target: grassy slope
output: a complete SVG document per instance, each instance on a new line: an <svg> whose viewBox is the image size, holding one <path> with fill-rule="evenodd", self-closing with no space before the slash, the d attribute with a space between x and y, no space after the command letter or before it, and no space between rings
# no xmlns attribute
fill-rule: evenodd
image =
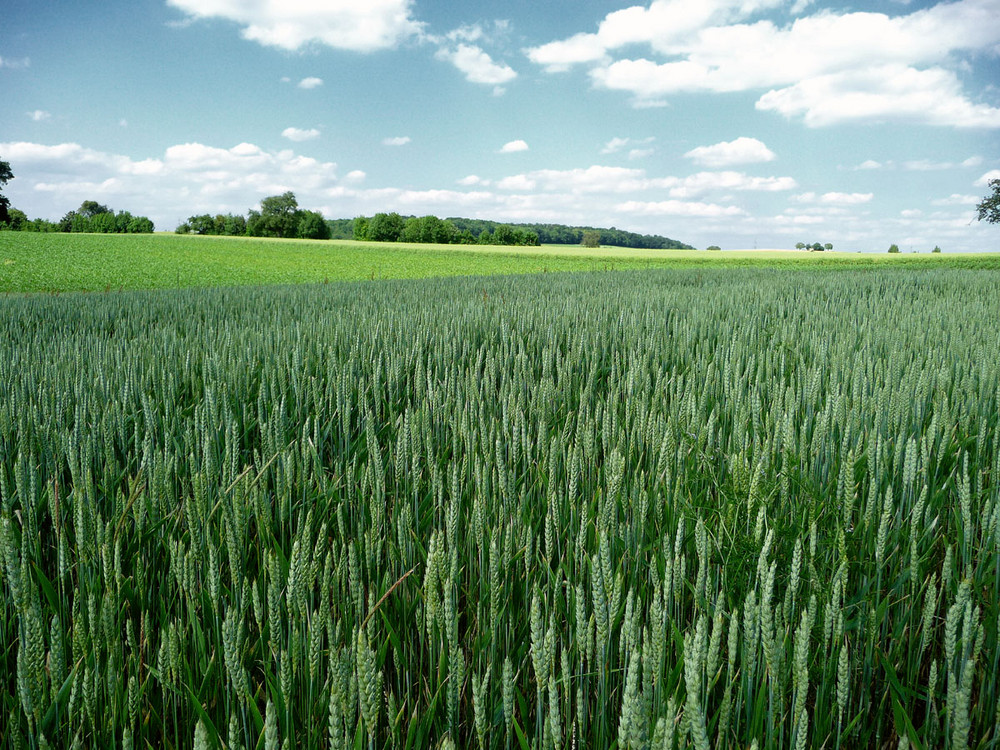
<svg viewBox="0 0 1000 750"><path fill-rule="evenodd" d="M888 265L933 266L1000 269L1000 255L909 255L783 252L724 252L603 248L595 249L559 246L521 248L360 243L348 241L310 241L165 235L76 235L0 232L0 293L271 284L391 278L525 273L659 267L727 267L765 264L769 266L851 268Z"/></svg>

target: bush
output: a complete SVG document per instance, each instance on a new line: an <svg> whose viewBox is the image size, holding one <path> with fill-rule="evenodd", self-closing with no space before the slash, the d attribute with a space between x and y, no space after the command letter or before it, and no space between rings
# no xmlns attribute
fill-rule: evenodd
<svg viewBox="0 0 1000 750"><path fill-rule="evenodd" d="M900 253L900 250L897 244L891 244L888 250L888 253Z"/></svg>

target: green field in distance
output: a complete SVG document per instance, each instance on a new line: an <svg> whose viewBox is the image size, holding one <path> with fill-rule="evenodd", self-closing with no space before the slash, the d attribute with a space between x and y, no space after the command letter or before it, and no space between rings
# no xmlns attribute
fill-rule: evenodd
<svg viewBox="0 0 1000 750"><path fill-rule="evenodd" d="M742 251L722 252L612 248L587 249L575 246L512 247L289 240L156 234L148 235L44 234L0 232L0 293L86 291L311 283L356 280L680 267L723 267L763 265L790 268L852 268L887 265L902 266L1000 269L1000 254L935 255L784 251Z"/></svg>

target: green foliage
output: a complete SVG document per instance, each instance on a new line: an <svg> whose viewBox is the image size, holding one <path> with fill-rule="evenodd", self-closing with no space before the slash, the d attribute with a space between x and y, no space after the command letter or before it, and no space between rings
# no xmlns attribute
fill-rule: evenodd
<svg viewBox="0 0 1000 750"><path fill-rule="evenodd" d="M575 227L557 224L514 224L513 228L522 230L529 234L534 233L541 244L582 245L584 232L596 230L599 234L599 245L634 248L657 249L695 249L689 245L658 235L644 235L613 228ZM499 223L490 221L477 219L449 218L460 232L468 230L473 236L478 237L486 230L494 232Z"/></svg>
<svg viewBox="0 0 1000 750"><path fill-rule="evenodd" d="M998 276L946 269L925 256L929 270L799 271L730 268L342 284L322 287L0 297L0 684L1 746L13 747L477 747L893 747L991 747L1000 692L996 624L1000 615L1000 421L995 330L980 323L1000 315ZM167 235L188 247L267 247L269 243ZM111 244L137 237L80 237Z"/></svg>
<svg viewBox="0 0 1000 750"><path fill-rule="evenodd" d="M291 238L296 237L300 219L297 200L291 190L280 195L267 197L262 200L260 212L252 210L247 221L247 234L251 236L278 238Z"/></svg>
<svg viewBox="0 0 1000 750"><path fill-rule="evenodd" d="M888 253L890 253L895 254L900 253L900 248L894 243L889 246Z"/></svg>
<svg viewBox="0 0 1000 750"><path fill-rule="evenodd" d="M940 247L936 245L932 251L932 253L939 254L937 253L942 253L942 251Z"/></svg>
<svg viewBox="0 0 1000 750"><path fill-rule="evenodd" d="M882 265L941 268L929 254L910 254L898 257L881 254L806 254L760 251L715 253L612 248L582 253L575 247L499 247L488 245L492 237L486 236L484 245L409 245L401 243L376 244L345 241L322 244L284 240L163 234L126 235L36 234L59 227L45 221L32 232L6 232L0 235L0 293L83 290L168 288L219 285L228 286L463 275L521 274L547 272L668 268L729 268L840 269L877 268ZM1000 270L1000 253L970 254L950 254L945 260L948 268L975 270Z"/></svg>
<svg viewBox="0 0 1000 750"><path fill-rule="evenodd" d="M988 182L988 186L992 192L984 198L977 206L977 220L995 224L1000 223L1000 179L993 179Z"/></svg>
<svg viewBox="0 0 1000 750"><path fill-rule="evenodd" d="M9 162L0 160L0 188L4 187L14 176ZM9 209L10 201L0 192L0 225L8 224L10 221Z"/></svg>
<svg viewBox="0 0 1000 750"><path fill-rule="evenodd" d="M710 251L720 251L721 247L717 245L711 245L706 248L706 249Z"/></svg>
<svg viewBox="0 0 1000 750"><path fill-rule="evenodd" d="M325 240L330 238L330 228L320 213L313 211L300 211L296 236L302 239Z"/></svg>
<svg viewBox="0 0 1000 750"><path fill-rule="evenodd" d="M600 246L600 232L596 230L587 230L582 233L581 245L584 247L595 248Z"/></svg>

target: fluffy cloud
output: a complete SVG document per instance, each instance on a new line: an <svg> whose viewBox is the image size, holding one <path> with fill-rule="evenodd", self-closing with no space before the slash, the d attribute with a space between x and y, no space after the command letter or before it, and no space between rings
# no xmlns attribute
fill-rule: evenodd
<svg viewBox="0 0 1000 750"><path fill-rule="evenodd" d="M26 113L30 119L36 122L40 122L51 118L51 114L49 112L42 110L36 110Z"/></svg>
<svg viewBox="0 0 1000 750"><path fill-rule="evenodd" d="M764 143L757 139L746 137L740 137L730 142L722 142L709 146L698 147L686 153L685 157L689 158L701 165L712 168L718 168L735 165L773 161L777 157Z"/></svg>
<svg viewBox="0 0 1000 750"><path fill-rule="evenodd" d="M473 83L492 85L497 86L508 83L517 77L517 73L512 68L505 64L495 62L487 52L475 45L462 43L453 48L443 47L435 55L440 59L449 62L465 75L466 80Z"/></svg>
<svg viewBox="0 0 1000 750"><path fill-rule="evenodd" d="M920 122L933 125L967 128L978 127L1000 127L1000 108L970 102L962 92L960 82L955 74L939 67L923 70L897 65L888 65L819 76L801 81L789 87L767 92L757 102L757 109L775 111L787 117L801 116L806 125L816 127L855 121L881 121L890 120Z"/></svg>
<svg viewBox="0 0 1000 750"><path fill-rule="evenodd" d="M552 72L577 64L589 65L591 78L596 86L630 93L636 106L661 105L667 96L688 92L731 92L763 90L757 108L804 120L811 127L843 122L895 119L956 127L1000 127L1000 109L970 101L953 69L963 54L990 53L1000 45L1000 0L959 0L893 17L881 13L820 11L781 27L770 21L749 22L754 14L781 4L778 0L706 0L697 4L680 0L653 0L648 7L636 6L609 14L594 34L582 34L527 50L528 58ZM628 45L648 46L649 56L613 60L613 52Z"/></svg>
<svg viewBox="0 0 1000 750"><path fill-rule="evenodd" d="M242 143L230 148L220 148L199 143L171 145L160 157L135 160L126 156L89 149L75 143L52 145L15 142L0 144L0 153L18 165L18 177L12 197L16 205L31 215L55 219L87 198L151 217L160 229L170 229L191 213L242 213L265 196L294 190L302 203L311 207L327 190L337 187L336 164L297 155L291 150L271 152L252 144Z"/></svg>
<svg viewBox="0 0 1000 750"><path fill-rule="evenodd" d="M397 136L395 137L387 137L382 140L382 145L395 147L407 145L411 142L411 138L408 136Z"/></svg>
<svg viewBox="0 0 1000 750"><path fill-rule="evenodd" d="M499 153L512 153L528 151L529 147L526 141L518 139L513 141L508 142L502 146Z"/></svg>
<svg viewBox="0 0 1000 750"><path fill-rule="evenodd" d="M317 138L320 134L319 130L314 128L306 129L302 129L294 127L288 127L283 130L281 135L285 138L294 142L301 142Z"/></svg>
<svg viewBox="0 0 1000 750"><path fill-rule="evenodd" d="M1000 179L1000 169L995 169L987 172L975 181L974 185L978 187L986 187L991 181Z"/></svg>
<svg viewBox="0 0 1000 750"><path fill-rule="evenodd" d="M240 24L244 38L269 46L290 50L297 50L314 42L339 49L366 52L393 47L406 38L418 34L423 26L410 17L412 0L368 0L362 3L351 0L253 0L168 0L168 4L184 12L191 18L222 18Z"/></svg>
<svg viewBox="0 0 1000 750"><path fill-rule="evenodd" d="M322 86L324 82L320 77L306 77L299 81L298 88L309 90Z"/></svg>

